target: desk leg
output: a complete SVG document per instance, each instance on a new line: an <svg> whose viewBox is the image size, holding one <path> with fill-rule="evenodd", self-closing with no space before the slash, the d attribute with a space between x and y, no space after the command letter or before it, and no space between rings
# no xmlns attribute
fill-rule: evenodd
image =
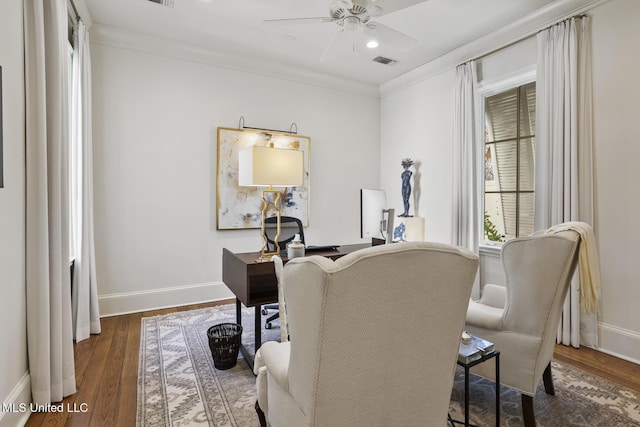
<svg viewBox="0 0 640 427"><path fill-rule="evenodd" d="M500 427L500 363L499 365L500 354L498 353L495 357L495 382L496 392L495 390L496 396L496 427Z"/></svg>
<svg viewBox="0 0 640 427"><path fill-rule="evenodd" d="M255 306L254 321L254 345L255 353L260 348L261 344L261 327L262 323L261 310L261 305ZM254 364L255 354L250 354L245 345L241 343L240 347L240 351L249 366L251 370L253 370ZM241 314L242 310L242 304L240 300L236 299L236 322L241 325L242 323L242 318Z"/></svg>
<svg viewBox="0 0 640 427"><path fill-rule="evenodd" d="M241 342L240 349L239 349L245 360L252 371L254 366L254 360L255 356L252 354L250 354L246 346ZM242 326L242 304L240 300L236 298L236 322ZM255 342L257 343L261 341L261 330L258 328L256 328L255 337ZM256 315L260 316L260 306L256 306Z"/></svg>
<svg viewBox="0 0 640 427"><path fill-rule="evenodd" d="M469 402L470 398L469 391L469 369L470 368L466 367L464 368L465 372L465 423L465 427L469 427L469 408L470 404Z"/></svg>
<svg viewBox="0 0 640 427"><path fill-rule="evenodd" d="M255 337L254 344L254 351L257 352L261 345L261 336L262 322L261 309L261 305L255 305L254 322L254 339Z"/></svg>

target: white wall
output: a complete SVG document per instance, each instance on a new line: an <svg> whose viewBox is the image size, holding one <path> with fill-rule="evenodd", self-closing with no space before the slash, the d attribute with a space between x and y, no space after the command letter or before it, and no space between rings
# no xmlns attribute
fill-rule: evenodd
<svg viewBox="0 0 640 427"><path fill-rule="evenodd" d="M452 118L454 70L448 70L433 77L384 97L381 103L381 161L380 165L382 189L386 192L388 204L399 212L403 212L403 203L401 188L402 159L408 157L419 163L413 178L414 183L410 203L410 213L425 218L425 239L447 243L451 242L452 186L451 176L452 158L451 143L453 124Z"/></svg>
<svg viewBox="0 0 640 427"><path fill-rule="evenodd" d="M217 127L237 127L240 116L244 116L246 126L288 130L292 122L296 122L299 133L311 137L310 225L305 232L306 242L314 244L341 244L359 242L359 188L379 186L379 98L221 67L203 61L162 53L160 42L145 38L148 48L130 48L143 38L94 25L92 29L92 65L94 106L95 230L98 284L102 314L110 314L166 305L174 305L232 296L221 283L221 254L224 247L234 251L257 251L262 243L258 230L216 230ZM129 38L131 42L121 43L119 37Z"/></svg>
<svg viewBox="0 0 640 427"><path fill-rule="evenodd" d="M25 160L24 111L24 85L22 29L22 0L5 0L0 3L0 66L2 66L2 95L3 121L2 125L4 152L4 188L0 188L0 286L2 294L0 302L0 402L28 403L30 398L26 349L25 244ZM9 412L4 414L0 409L0 426L14 426L19 424L19 419L23 414Z"/></svg>
<svg viewBox="0 0 640 427"><path fill-rule="evenodd" d="M640 231L637 220L640 209L640 192L637 187L640 158L640 141L636 127L640 113L640 82L640 58L636 52L640 43L640 3L635 0L615 0L593 10L593 70L594 126L597 212L596 221L600 249L603 295L599 329L602 348L612 353L640 360L640 311L637 306L640 299L639 273L637 269L640 258Z"/></svg>
<svg viewBox="0 0 640 427"><path fill-rule="evenodd" d="M640 363L640 311L636 309L640 296L635 267L640 256L640 231L636 224L640 205L636 183L640 152L635 124L640 113L640 85L637 80L640 70L640 58L635 53L640 42L640 3L635 0L615 0L599 4L588 12L592 17L596 198L596 232L599 240L602 276L602 310L599 321L600 350ZM430 166L422 167L420 214L426 216L428 240L449 242L451 233L451 198L449 194L452 182L450 173L453 81L455 62L437 73L428 68L424 78L409 85L402 81L400 90L389 90L381 99L381 178L384 188L396 195L396 207L402 206L399 191L400 158L410 156ZM526 70L536 62L535 40L531 39L483 59L479 67L479 75L487 85ZM499 259L490 255L481 258L481 280L501 281ZM430 175L429 169L437 171Z"/></svg>

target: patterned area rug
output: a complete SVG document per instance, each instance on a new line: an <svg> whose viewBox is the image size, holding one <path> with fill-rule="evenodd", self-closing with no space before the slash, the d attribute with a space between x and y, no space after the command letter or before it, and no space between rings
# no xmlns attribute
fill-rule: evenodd
<svg viewBox="0 0 640 427"><path fill-rule="evenodd" d="M137 427L225 426L259 426L254 409L255 399L255 379L241 355L235 368L227 370L215 370L209 347L206 332L209 327L218 323L235 321L235 305L225 306L170 314L142 319L140 359L139 365ZM640 426L640 394L568 365L553 361L553 373L556 396L547 396L541 386L534 400L537 426ZM493 382L471 376L471 423L481 426L495 426L495 398ZM501 392L501 426L522 426L520 394L503 386ZM454 419L462 420L464 411L464 382L461 369L456 376L449 412ZM243 341L247 345L253 341L253 309L243 309ZM275 321L273 330L263 330L263 340L279 340L279 330Z"/></svg>

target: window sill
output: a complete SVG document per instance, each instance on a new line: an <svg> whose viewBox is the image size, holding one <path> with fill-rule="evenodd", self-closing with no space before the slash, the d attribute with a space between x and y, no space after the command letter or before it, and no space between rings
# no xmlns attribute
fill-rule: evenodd
<svg viewBox="0 0 640 427"><path fill-rule="evenodd" d="M481 243L479 247L479 251L480 255L493 257L500 258L503 242L488 242L486 241Z"/></svg>

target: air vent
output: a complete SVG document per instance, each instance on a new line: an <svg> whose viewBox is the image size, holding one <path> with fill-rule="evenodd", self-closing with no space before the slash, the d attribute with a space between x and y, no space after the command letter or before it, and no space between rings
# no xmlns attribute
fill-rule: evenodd
<svg viewBox="0 0 640 427"><path fill-rule="evenodd" d="M147 0L149 1L158 4L168 7L173 8L174 6L174 0Z"/></svg>
<svg viewBox="0 0 640 427"><path fill-rule="evenodd" d="M386 65L393 65L398 62L397 61L392 59L380 56L377 57L372 60L375 62L377 62Z"/></svg>

